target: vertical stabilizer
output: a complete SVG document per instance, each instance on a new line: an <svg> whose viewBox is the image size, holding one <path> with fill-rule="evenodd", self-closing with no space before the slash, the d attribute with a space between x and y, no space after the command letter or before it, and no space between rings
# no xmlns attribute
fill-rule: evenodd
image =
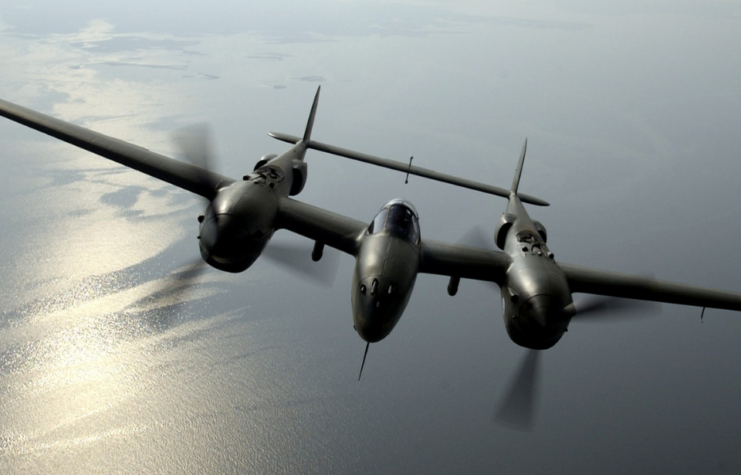
<svg viewBox="0 0 741 475"><path fill-rule="evenodd" d="M517 167L515 171L514 179L512 185L511 191L516 194L517 192L523 167L527 146L527 137L523 145L523 146Z"/></svg>
<svg viewBox="0 0 741 475"><path fill-rule="evenodd" d="M303 138L303 142L308 142L310 139L313 126L319 98L321 86L319 86L316 93L311 110L310 115Z"/></svg>

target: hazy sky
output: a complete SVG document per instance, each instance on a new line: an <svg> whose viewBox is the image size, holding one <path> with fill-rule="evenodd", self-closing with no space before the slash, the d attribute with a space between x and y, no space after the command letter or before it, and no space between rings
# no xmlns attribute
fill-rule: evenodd
<svg viewBox="0 0 741 475"><path fill-rule="evenodd" d="M497 289L465 280L456 298L448 297L444 278L421 275L404 318L387 340L371 346L361 383L356 381L364 344L352 329L349 300L352 259L343 257L335 285L324 288L263 260L241 275L209 271L193 293L161 294L173 272L197 257L197 217L204 204L186 193L3 119L0 123L0 270L0 471L4 473L205 473L740 473L741 315L709 309L700 324L699 309L665 305L661 315L600 324L575 322L559 344L544 354L543 393L535 432L514 432L491 423L496 403L525 351L507 339ZM0 1L0 97L172 156L170 132L191 123L208 122L213 130L221 172L238 178L262 156L287 148L267 136L267 131L302 132L317 85L322 86L314 139L398 160L414 155L414 164L501 186L509 185L523 139L530 139L520 190L548 200L553 206L531 211L549 230L549 247L561 261L741 292L741 228L739 132L741 125L740 1L308 2ZM455 241L477 223L491 233L505 200L412 177L406 186L402 175L310 151L309 180L299 199L367 222L389 198L411 199L420 213L423 237ZM303 242L282 232L274 240Z"/></svg>

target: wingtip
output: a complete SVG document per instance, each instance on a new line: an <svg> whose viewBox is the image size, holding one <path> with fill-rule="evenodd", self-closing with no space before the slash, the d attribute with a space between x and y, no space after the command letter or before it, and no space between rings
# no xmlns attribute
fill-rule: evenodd
<svg viewBox="0 0 741 475"><path fill-rule="evenodd" d="M550 206L550 203L546 201L536 197L526 194L521 193L517 193L517 195L522 202L525 203L537 206L547 207Z"/></svg>
<svg viewBox="0 0 741 475"><path fill-rule="evenodd" d="M283 142L294 144L300 142L303 138L279 132L268 132L269 136Z"/></svg>

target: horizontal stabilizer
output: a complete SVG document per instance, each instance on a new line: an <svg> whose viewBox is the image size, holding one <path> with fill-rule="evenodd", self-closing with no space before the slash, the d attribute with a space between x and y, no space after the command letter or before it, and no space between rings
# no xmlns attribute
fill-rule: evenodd
<svg viewBox="0 0 741 475"><path fill-rule="evenodd" d="M486 193L502 197L509 198L511 191L498 187L441 173L425 168L410 165L406 163L374 156L311 140L306 143L307 148L347 158L406 173ZM303 138L283 133L269 132L269 136L288 143L298 143ZM540 206L549 206L549 202L524 194L517 193L522 202Z"/></svg>

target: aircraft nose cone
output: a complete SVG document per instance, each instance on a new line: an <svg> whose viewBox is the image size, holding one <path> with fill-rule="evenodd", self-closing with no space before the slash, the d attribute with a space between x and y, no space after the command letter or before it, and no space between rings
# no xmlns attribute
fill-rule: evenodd
<svg viewBox="0 0 741 475"><path fill-rule="evenodd" d="M537 295L528 300L527 305L528 313L530 314L532 322L545 329L550 326L551 322L556 315L556 313L558 306L552 297L547 295Z"/></svg>
<svg viewBox="0 0 741 475"><path fill-rule="evenodd" d="M200 237L201 245L207 250L209 254L215 257L228 257L234 255L239 252L239 228L234 218L229 215L223 214L216 215L204 222L201 228Z"/></svg>
<svg viewBox="0 0 741 475"><path fill-rule="evenodd" d="M378 342L388 336L403 312L402 298L397 285L381 276L373 276L362 280L359 284L357 289L353 295L353 309L356 322L356 330L363 340L372 343Z"/></svg>
<svg viewBox="0 0 741 475"><path fill-rule="evenodd" d="M507 330L510 337L516 344L532 349L548 349L557 343L563 335L565 326L564 321L568 322L563 311L563 307L558 298L548 295L541 294L530 298L523 305L521 316L511 319L507 326Z"/></svg>

